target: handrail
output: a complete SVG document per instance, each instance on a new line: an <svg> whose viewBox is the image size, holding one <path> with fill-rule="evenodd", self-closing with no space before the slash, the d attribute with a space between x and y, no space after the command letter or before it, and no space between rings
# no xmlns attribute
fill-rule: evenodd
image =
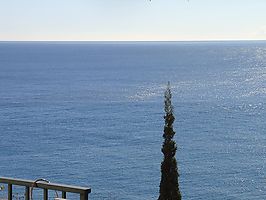
<svg viewBox="0 0 266 200"><path fill-rule="evenodd" d="M80 195L80 200L88 200L88 194L91 193L91 189L86 187L82 187L69 185L55 183L45 182L37 182L33 180L18 179L5 177L0 177L0 183L8 184L8 200L12 200L12 185L26 186L25 187L25 200L30 200L30 189L31 187L42 188L44 191L44 200L48 200L48 190L52 190L61 191L62 193L62 198L66 198L66 192L75 193L81 194Z"/></svg>

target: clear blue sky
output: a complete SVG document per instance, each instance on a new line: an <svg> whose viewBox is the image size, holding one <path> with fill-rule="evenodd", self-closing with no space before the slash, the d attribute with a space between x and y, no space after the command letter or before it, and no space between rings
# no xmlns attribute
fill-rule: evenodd
<svg viewBox="0 0 266 200"><path fill-rule="evenodd" d="M266 39L266 0L161 0L117 0L0 0L0 41L13 40L85 40L93 41L102 40L195 40L260 39Z"/></svg>

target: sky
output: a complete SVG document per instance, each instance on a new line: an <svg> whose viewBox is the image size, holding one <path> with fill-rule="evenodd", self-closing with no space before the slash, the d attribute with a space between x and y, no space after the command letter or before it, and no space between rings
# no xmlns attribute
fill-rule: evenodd
<svg viewBox="0 0 266 200"><path fill-rule="evenodd" d="M0 0L0 41L190 41L213 40L266 40L266 0L156 0L48 0Z"/></svg>

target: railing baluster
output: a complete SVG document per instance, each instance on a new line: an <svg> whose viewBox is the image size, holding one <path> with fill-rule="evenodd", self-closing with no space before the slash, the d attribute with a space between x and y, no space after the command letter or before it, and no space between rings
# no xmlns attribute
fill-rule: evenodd
<svg viewBox="0 0 266 200"><path fill-rule="evenodd" d="M44 200L48 200L48 189L43 189L43 198Z"/></svg>
<svg viewBox="0 0 266 200"><path fill-rule="evenodd" d="M25 188L25 200L30 200L30 189L27 185Z"/></svg>
<svg viewBox="0 0 266 200"><path fill-rule="evenodd" d="M12 200L12 184L8 184L8 200Z"/></svg>
<svg viewBox="0 0 266 200"><path fill-rule="evenodd" d="M80 200L88 200L88 193L80 193Z"/></svg>
<svg viewBox="0 0 266 200"><path fill-rule="evenodd" d="M62 191L62 198L66 199L66 192L64 191Z"/></svg>

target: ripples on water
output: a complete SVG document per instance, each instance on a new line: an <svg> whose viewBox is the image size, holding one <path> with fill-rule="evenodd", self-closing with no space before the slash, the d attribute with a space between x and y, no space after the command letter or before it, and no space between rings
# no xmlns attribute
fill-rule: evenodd
<svg viewBox="0 0 266 200"><path fill-rule="evenodd" d="M162 159L161 149L163 124L163 94L167 80L171 81L176 118L175 126L178 149L177 157L179 166L181 189L184 199L242 199L263 199L266 195L265 167L266 159L265 111L266 83L266 42L212 42L210 43L89 43L0 43L0 175L31 179L43 177L55 182L91 186L92 190L91 199L114 199L137 200L157 199L160 179L160 163Z"/></svg>

